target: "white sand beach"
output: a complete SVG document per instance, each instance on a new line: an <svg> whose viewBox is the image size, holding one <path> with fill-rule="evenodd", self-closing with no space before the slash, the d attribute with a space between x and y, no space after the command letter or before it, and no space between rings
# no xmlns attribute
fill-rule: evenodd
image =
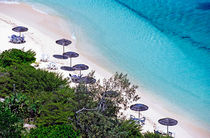
<svg viewBox="0 0 210 138"><path fill-rule="evenodd" d="M46 68L49 62L55 62L58 66L58 70L55 70L55 72L62 73L64 77L68 77L69 72L61 70L59 66L69 65L69 59L65 60L60 60L53 57L54 54L62 54L62 46L57 45L54 41L63 38L70 39L73 43L69 46L65 47L65 51L73 51L79 53L80 55L79 57L72 60L74 64L86 64L89 66L89 70L81 72L85 75L92 70L96 70L95 75L97 79L107 78L111 77L113 73L108 71L108 69L102 67L98 64L82 54L81 53L77 45L77 39L68 32L72 32L69 27L67 23L60 17L54 16L40 12L34 10L31 6L24 3L16 4L10 4L0 3L0 52L8 49L15 48L27 50L31 49L36 52L37 62L40 62L40 68ZM143 127L143 132L149 131L153 132L155 128L162 131L166 132L166 126L162 126L157 122L159 118L169 117L178 120L178 125L169 128L170 131L175 133L175 138L205 138L210 137L210 132L200 127L196 123L192 123L187 119L180 115L175 114L175 112L167 109L161 101L156 97L149 92L145 91L140 88L140 93L141 98L138 103L143 103L149 106L149 110L140 113L146 117L146 121ZM26 43L22 44L14 44L10 43L8 37L16 33L12 31L12 28L16 26L24 26L29 29L27 32L23 33L25 37ZM49 61L46 63L39 61L43 54L49 56ZM127 110L125 113L129 119L131 114L137 116L137 112ZM74 74L79 72L73 72Z"/></svg>

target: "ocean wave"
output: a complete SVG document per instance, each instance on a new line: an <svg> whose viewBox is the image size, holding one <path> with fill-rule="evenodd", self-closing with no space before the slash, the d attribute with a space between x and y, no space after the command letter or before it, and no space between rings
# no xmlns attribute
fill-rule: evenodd
<svg viewBox="0 0 210 138"><path fill-rule="evenodd" d="M130 10L140 16L144 18L159 30L169 36L173 36L178 37L183 40L189 42L194 46L195 46L199 49L206 50L209 52L210 46L210 42L209 38L210 34L210 27L209 22L210 12L208 12L210 8L210 4L209 2L201 3L197 3L194 1L188 2L187 4L182 1L177 0L179 1L170 0L166 2L164 2L161 0L149 0L145 2L146 1L138 0L114 0L117 2Z"/></svg>
<svg viewBox="0 0 210 138"><path fill-rule="evenodd" d="M38 6L34 6L33 4L32 9L42 14L48 15L48 13L44 11L39 8L36 7Z"/></svg>
<svg viewBox="0 0 210 138"><path fill-rule="evenodd" d="M197 7L197 9L206 10L210 10L210 2L205 2L203 3L199 3Z"/></svg>
<svg viewBox="0 0 210 138"><path fill-rule="evenodd" d="M58 12L54 10L54 9L49 6L47 6L43 4L38 2L39 1L33 1L35 2L26 0L21 0L22 2L27 3L30 5L31 5L32 9L42 14L49 15L49 14L54 15L58 15Z"/></svg>
<svg viewBox="0 0 210 138"><path fill-rule="evenodd" d="M16 0L0 0L0 3L9 4L20 4L20 2Z"/></svg>

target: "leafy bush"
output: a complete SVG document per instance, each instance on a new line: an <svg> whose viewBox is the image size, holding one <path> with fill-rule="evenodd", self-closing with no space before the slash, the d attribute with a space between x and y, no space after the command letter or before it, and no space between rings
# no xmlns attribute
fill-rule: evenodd
<svg viewBox="0 0 210 138"><path fill-rule="evenodd" d="M102 84L99 80L95 84L87 85L81 84L77 85L75 89L69 88L68 79L63 79L61 75L55 73L33 68L30 64L35 61L35 53L30 50L26 52L16 49L12 49L3 52L0 56L0 96L3 97L11 96L6 99L4 104L0 104L0 137L19 137L22 129L22 123L20 117L23 119L31 117L35 118L35 124L39 127L31 130L27 137L79 137L78 132L73 131L72 127L80 130L82 137L129 137L152 138L163 138L164 136L152 133L141 134L141 127L132 121L126 121L118 117L120 109L122 108L126 110L131 102L135 102L140 98L136 93L137 86L131 84L126 75L117 73L109 79L104 79ZM115 91L117 96L109 97L103 97L104 91ZM91 111L85 111L78 113L74 113L83 108L91 109ZM15 84L16 93L14 96L13 85ZM88 75L90 76L94 76L94 71Z"/></svg>
<svg viewBox="0 0 210 138"><path fill-rule="evenodd" d="M9 82L8 83L9 79L9 72L8 74L4 68L4 70L0 68L0 96L2 97L6 97L8 94L7 95L8 91L7 85Z"/></svg>
<svg viewBox="0 0 210 138"><path fill-rule="evenodd" d="M143 137L143 136L140 131L141 131L141 126L135 123L135 122L131 120L127 120L125 121L120 121L119 125L117 126L119 127L115 127L115 131L120 133L124 133L124 136L122 137Z"/></svg>
<svg viewBox="0 0 210 138"><path fill-rule="evenodd" d="M16 86L16 90L22 92L30 94L30 92L32 97L35 94L33 93L39 92L39 93L44 91L49 92L55 91L61 88L62 87L67 87L68 85L68 80L66 79L62 79L62 76L58 74L46 71L39 69L35 69L34 67L26 65L14 65L7 68L7 75L0 77L0 95L10 94L12 92L13 88L13 84L17 85Z"/></svg>
<svg viewBox="0 0 210 138"><path fill-rule="evenodd" d="M98 104L98 102L95 98L94 100L94 95L91 95L93 94L89 91L87 91L87 89L85 85L81 84L79 84L76 89L75 88L76 93L74 97L74 100L78 102L79 103L76 108L78 110L84 108L82 107L89 108L95 108Z"/></svg>
<svg viewBox="0 0 210 138"><path fill-rule="evenodd" d="M78 131L74 131L72 127L70 125L64 124L62 125L56 125L45 127L46 126L41 126L37 128L31 130L29 135L26 137L35 138L47 138L45 137L54 138L62 138L66 137L71 138L77 138L79 136L79 132Z"/></svg>
<svg viewBox="0 0 210 138"><path fill-rule="evenodd" d="M35 57L36 53L30 50L25 52L23 50L15 49L9 49L11 50L7 50L0 54L0 66L5 67L6 67L16 64L30 64L34 62L35 62L36 58Z"/></svg>
<svg viewBox="0 0 210 138"><path fill-rule="evenodd" d="M83 137L88 137L92 138L97 137L142 137L142 135L140 132L140 126L135 124L133 121L121 121L116 118L107 117L100 113L95 111L91 112L90 111L88 112L84 112L79 115L78 115L77 119L78 123L79 126L78 126L81 131L83 135Z"/></svg>
<svg viewBox="0 0 210 138"><path fill-rule="evenodd" d="M38 105L34 103L30 103L29 99L24 95L20 93L15 93L8 97L8 95L5 99L4 103L3 103L5 107L6 107L11 110L11 112L17 115L18 117L26 119L27 118L34 118L38 113Z"/></svg>
<svg viewBox="0 0 210 138"><path fill-rule="evenodd" d="M20 137L21 133L21 130L23 130L23 124L21 119L11 112L11 110L3 105L4 104L0 102L0 137L6 137L4 138L11 137Z"/></svg>
<svg viewBox="0 0 210 138"><path fill-rule="evenodd" d="M112 97L107 97L106 100L105 105L105 109L103 112L104 115L111 117L117 117L119 114L120 109L124 109L124 110L128 109L130 103L135 102L141 98L136 94L136 89L139 87L135 85L134 84L133 86L127 77L128 76L121 73L115 73L112 77L108 79L104 79L102 84L102 86L100 81L97 81L97 82L93 84L88 86L88 90L89 94L88 97L90 97L89 99L93 101L100 101L102 98L104 92L107 91L114 91L117 93L116 96ZM87 103L85 102L80 102L80 106L82 106L87 108L91 108L92 107L87 107ZM94 72L92 72L88 75L93 76L94 76ZM79 88L79 93L80 93L85 90L80 90ZM78 102L80 98L81 97L77 97ZM77 89L78 91L78 86Z"/></svg>
<svg viewBox="0 0 210 138"><path fill-rule="evenodd" d="M88 111L90 112L85 112L78 115L77 119L79 127L83 135L81 136L86 137L94 138L97 137L112 137L116 136L116 133L113 131L112 131L115 126L116 120L107 117L97 112L92 112Z"/></svg>
<svg viewBox="0 0 210 138"><path fill-rule="evenodd" d="M39 100L40 104L40 114L38 118L36 120L36 124L39 125L51 125L68 123L73 122L68 118L73 118L74 116L75 106L77 105L75 101L72 99L74 96L73 90L69 88L65 88L54 92L48 93L47 92L41 93L35 97L37 98L35 99Z"/></svg>

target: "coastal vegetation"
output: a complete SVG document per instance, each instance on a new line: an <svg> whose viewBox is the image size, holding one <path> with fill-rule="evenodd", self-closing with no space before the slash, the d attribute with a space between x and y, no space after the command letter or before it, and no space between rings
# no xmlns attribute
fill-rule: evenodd
<svg viewBox="0 0 210 138"><path fill-rule="evenodd" d="M7 50L2 53L1 52L0 59L0 66L2 67L6 67L17 64L22 64L20 65L25 64L29 65L34 62L35 62L36 58L35 57L36 53L30 50L25 52L23 50L15 49L9 49L11 50Z"/></svg>
<svg viewBox="0 0 210 138"><path fill-rule="evenodd" d="M0 56L0 97L5 99L5 101L0 103L0 137L72 137L70 138L79 137L130 137L153 138L160 138L165 137L160 135L152 133L147 133L143 134L141 131L141 126L130 120L126 120L122 111L128 109L130 103L136 101L140 98L136 93L137 86L131 84L126 75L119 73L117 73L109 79L104 79L103 82L98 81L94 84L86 86L85 84L79 84L74 87L69 87L70 80L62 77L62 74L58 74L35 68L30 64L36 61L35 54L32 50L26 51L14 49L4 51ZM36 127L29 130L22 126L27 123L35 125ZM103 96L106 91L115 91L114 95L108 96ZM94 72L92 72L88 75L94 77Z"/></svg>

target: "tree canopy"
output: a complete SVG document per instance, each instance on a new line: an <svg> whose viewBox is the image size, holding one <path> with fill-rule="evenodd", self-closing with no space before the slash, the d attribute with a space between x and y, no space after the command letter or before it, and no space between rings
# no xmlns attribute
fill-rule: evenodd
<svg viewBox="0 0 210 138"><path fill-rule="evenodd" d="M79 132L74 130L71 126L72 125L63 124L61 125L55 125L49 126L45 127L47 126L42 126L31 130L29 134L28 133L27 137L32 138L43 138L47 137L52 138L62 138L60 137L65 138L63 137L68 138L66 137L71 138L77 138L79 136Z"/></svg>
<svg viewBox="0 0 210 138"><path fill-rule="evenodd" d="M4 106L3 103L0 102L0 137L19 137L21 134L21 130L23 130L22 125L23 127L23 124L22 119L17 116L16 114L12 113L10 109L9 108Z"/></svg>
<svg viewBox="0 0 210 138"><path fill-rule="evenodd" d="M120 109L127 110L130 103L135 102L140 98L136 93L137 85L132 85L127 76L121 73L116 73L109 79L104 79L102 83L98 80L95 84L87 85L81 83L72 88L69 85L69 79L63 78L62 74L58 74L35 68L29 65L35 61L35 52L30 50L25 52L26 51L15 49L7 50L0 54L0 97L4 97L5 101L0 104L0 137L44 137L42 136L51 137L70 137L74 138L79 136L84 137L125 137L160 138L164 137L151 133L141 134L141 126L130 120L127 120L121 116ZM23 122L35 124L36 128L26 131L23 127ZM115 95L104 95L108 91L113 91ZM94 72L90 72L89 76L94 77Z"/></svg>
<svg viewBox="0 0 210 138"><path fill-rule="evenodd" d="M36 53L31 50L29 50L25 52L23 50L15 49L9 49L11 50L2 51L4 52L0 54L0 66L2 67L6 67L16 64L28 64L28 65L34 62L35 62L36 58L35 57Z"/></svg>

